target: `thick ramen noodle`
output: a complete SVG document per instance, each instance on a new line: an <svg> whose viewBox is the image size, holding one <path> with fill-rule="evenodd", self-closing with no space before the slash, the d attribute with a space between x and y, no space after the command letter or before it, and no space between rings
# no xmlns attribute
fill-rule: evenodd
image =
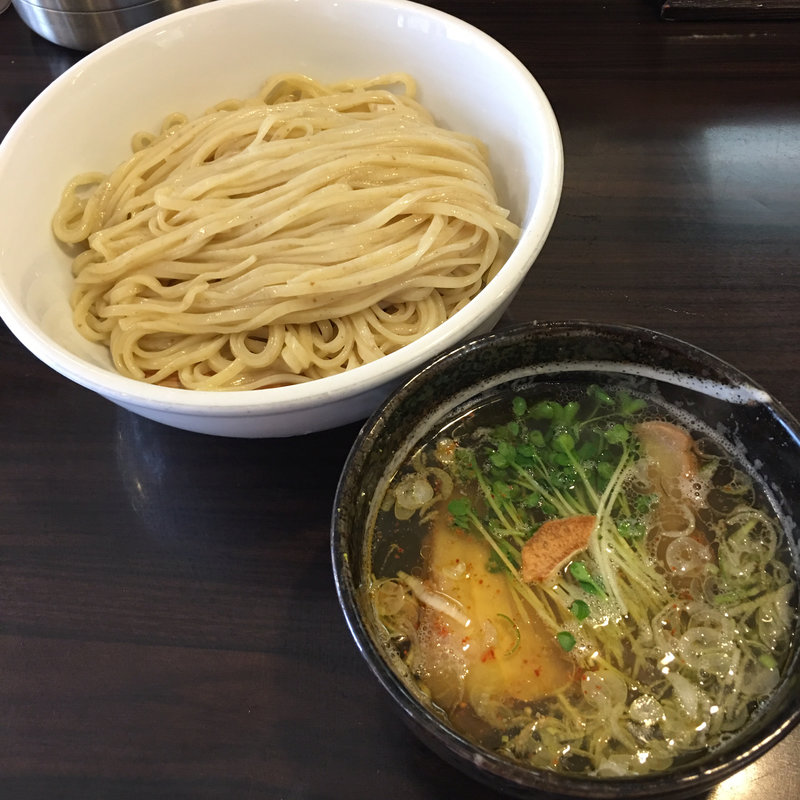
<svg viewBox="0 0 800 800"><path fill-rule="evenodd" d="M292 384L339 373L389 354L441 324L474 297L501 267L519 230L497 199L484 145L473 137L439 127L415 98L416 86L410 75L396 74L326 86L299 74L273 76L254 98L225 101L193 120L173 113L157 135L139 134L133 138L134 155L109 174L89 173L76 176L66 188L52 225L58 240L82 249L74 260L73 319L78 330L89 340L108 344L117 371L138 380L193 389L249 389Z"/></svg>
<svg viewBox="0 0 800 800"><path fill-rule="evenodd" d="M500 393L488 405L465 411L423 443L390 481L372 530L370 579L366 588L388 651L416 694L445 713L456 729L499 753L524 763L575 775L619 776L658 772L691 760L734 737L768 702L789 659L796 616L796 582L787 536L754 476L729 447L696 420L670 418L667 410L629 392L610 394L594 384L566 395L545 384L515 396Z"/></svg>

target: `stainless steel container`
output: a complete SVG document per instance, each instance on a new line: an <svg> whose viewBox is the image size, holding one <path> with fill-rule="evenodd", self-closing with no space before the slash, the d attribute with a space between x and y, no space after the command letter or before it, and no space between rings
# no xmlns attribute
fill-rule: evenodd
<svg viewBox="0 0 800 800"><path fill-rule="evenodd" d="M14 8L25 23L38 34L56 44L82 51L90 51L110 41L123 33L164 15L192 6L201 4L209 0L106 0L12 0Z"/></svg>

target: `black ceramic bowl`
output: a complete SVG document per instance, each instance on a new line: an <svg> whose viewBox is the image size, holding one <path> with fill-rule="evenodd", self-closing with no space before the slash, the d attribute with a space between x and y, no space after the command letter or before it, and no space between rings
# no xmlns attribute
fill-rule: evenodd
<svg viewBox="0 0 800 800"><path fill-rule="evenodd" d="M393 698L406 722L432 750L471 776L506 794L520 797L641 798L680 798L700 793L752 762L785 736L800 719L800 633L795 625L791 657L786 673L767 708L736 737L690 764L645 777L579 778L526 767L479 747L447 726L437 710L418 701L388 657L364 592L364 577L370 566L365 544L379 494L406 453L454 411L510 383L517 390L537 381L573 381L579 379L642 390L701 420L738 446L747 461L761 466L778 515L785 521L796 575L800 572L796 520L800 520L800 438L796 421L768 393L730 365L683 342L641 328L580 323L533 323L482 336L434 360L392 395L363 427L344 466L332 517L332 558L340 602L355 642L376 677Z"/></svg>

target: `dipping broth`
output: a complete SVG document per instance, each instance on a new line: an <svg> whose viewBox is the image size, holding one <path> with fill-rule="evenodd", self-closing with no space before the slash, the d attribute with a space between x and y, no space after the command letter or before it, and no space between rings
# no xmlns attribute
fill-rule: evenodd
<svg viewBox="0 0 800 800"><path fill-rule="evenodd" d="M501 393L450 420L425 440L390 481L372 530L369 596L387 646L404 665L414 693L439 709L457 731L491 750L524 764L580 776L619 776L658 772L690 761L729 740L766 706L787 662L796 621L796 579L782 525L753 469L736 458L734 449L698 421L633 392L604 389L594 384L567 389L542 383L519 394Z"/></svg>

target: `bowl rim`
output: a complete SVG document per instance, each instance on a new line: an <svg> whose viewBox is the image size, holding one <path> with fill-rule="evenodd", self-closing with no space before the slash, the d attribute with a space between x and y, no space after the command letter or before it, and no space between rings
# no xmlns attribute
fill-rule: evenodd
<svg viewBox="0 0 800 800"><path fill-rule="evenodd" d="M467 37L490 58L506 65L505 69L515 76L516 89L525 91L540 112L549 157L542 161L541 190L520 238L505 264L491 280L492 292L481 291L463 308L432 331L392 353L343 373L287 386L271 387L269 392L189 390L146 384L84 360L30 324L27 312L0 280L0 316L18 340L43 362L75 382L101 394L148 409L215 417L228 417L260 413L276 414L308 409L333 398L340 400L399 380L432 354L457 343L464 335L461 328L465 321L476 327L489 323L498 305L512 298L520 272L525 273L536 259L552 227L561 198L564 168L563 144L558 123L548 99L538 81L512 52L479 28L451 14L408 0L353 0L347 6L374 7L436 21L455 36ZM12 159L16 141L24 136L25 127L45 110L51 97L70 84L76 76L107 69L107 61L132 50L138 42L158 35L160 31L177 29L196 18L226 14L236 7L263 7L268 15L270 6L299 8L302 13L313 13L314 8L339 6L338 0L226 0L220 3L205 3L179 10L129 31L82 58L48 85L19 116L0 145L0 176L6 159Z"/></svg>
<svg viewBox="0 0 800 800"><path fill-rule="evenodd" d="M414 696L384 658L359 610L358 587L355 583L341 520L347 481L359 476L375 438L392 427L393 416L431 375L445 369L502 339L508 341L536 333L545 337L568 335L590 337L598 335L634 337L683 352L696 362L744 385L749 400L768 407L800 450L800 423L784 406L738 368L699 347L675 336L637 325L580 320L532 321L515 324L477 336L431 359L382 403L362 425L346 458L338 481L330 522L330 553L337 596L348 630L367 665L409 724L443 759L455 753L461 760L457 767L469 762L500 782L500 790L526 797L533 791L546 791L558 797L608 799L621 797L689 797L715 785L749 765L800 725L800 701L777 715L778 723L754 743L735 741L718 754L664 772L638 776L602 777L572 776L524 767L475 745L448 726ZM416 425L404 439L418 440L442 419L437 416L433 423ZM787 668L787 675L800 671L800 649L797 640ZM795 622L795 640L800 636L800 622Z"/></svg>

